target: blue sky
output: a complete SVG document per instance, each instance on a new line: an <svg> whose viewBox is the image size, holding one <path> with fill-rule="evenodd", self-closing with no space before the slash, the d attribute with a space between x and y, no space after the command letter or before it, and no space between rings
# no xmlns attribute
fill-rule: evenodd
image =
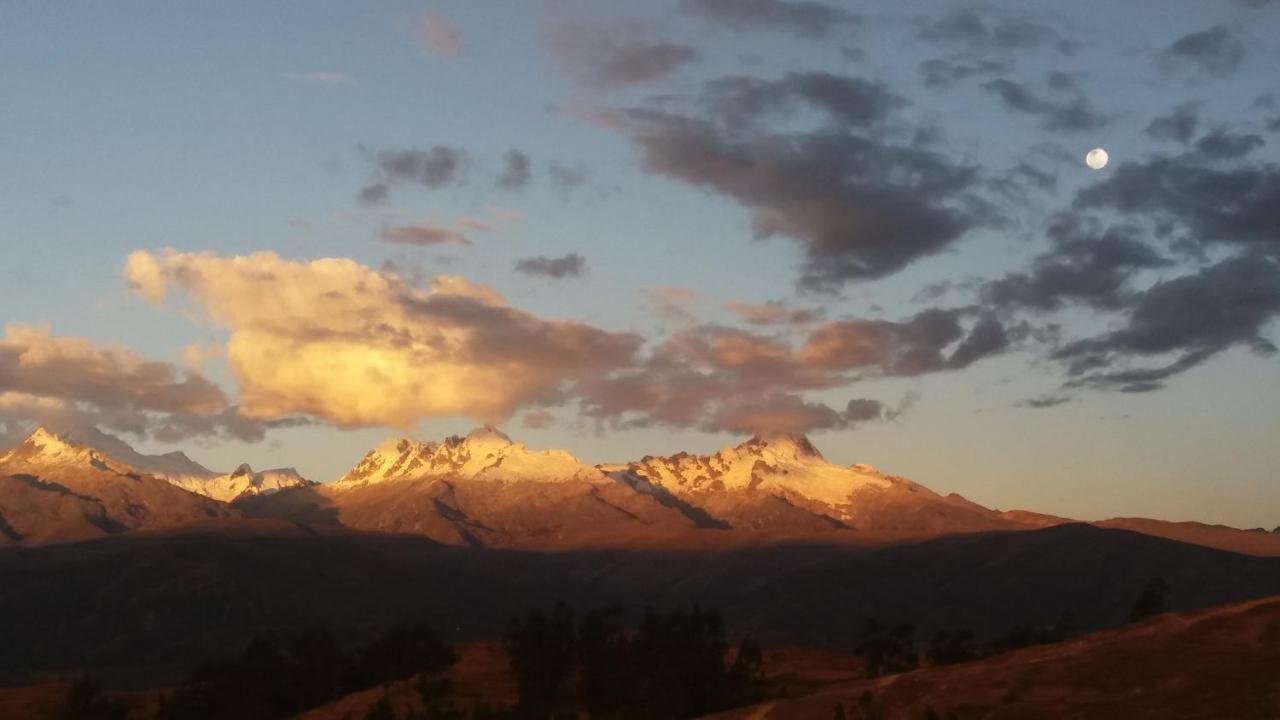
<svg viewBox="0 0 1280 720"><path fill-rule="evenodd" d="M296 351L302 334L269 336L262 315L211 318L215 305L234 301L190 284L202 257L229 258L267 250L300 267L319 258L346 258L423 290L439 274L493 287L524 317L578 323L612 342L637 337L634 358L562 372L539 368L540 396L519 395L502 427L533 447L565 447L591 462L714 449L741 440L746 415L772 424L790 402L807 403L802 424L833 462L865 462L982 503L1093 518L1130 514L1274 527L1279 503L1280 374L1267 340L1276 339L1274 286L1263 272L1255 290L1223 304L1221 329L1181 327L1152 311L1245 283L1199 274L1233 258L1273 271L1277 261L1277 136L1280 5L1274 2L1024 3L1013 6L958 3L733 3L688 1L647 5L547 2L13 4L0 8L0 320L169 364L179 385L193 344L212 350L198 372L253 421L292 420L236 439L217 429L172 436L118 418L111 394L0 372L0 391L97 420L146 450L181 448L210 467L293 465L317 480L337 477L392 431L433 438L467 430L484 412L441 414L425 401L408 429L319 410L282 390L268 409L241 403L245 381L271 392L266 371L223 347L238 332ZM894 266L841 274L838 262L867 260L875 242L910 248L915 230L854 238L815 230L832 208L788 195L780 174L747 186L687 151L665 156L678 132L701 122L723 143L760 168L811 133L866 143L891 166L843 166L862 216L901 220L899 197L959 218L964 229ZM615 373L655 377L656 360L690 362L689 344L724 338L724 327L746 333L755 353L769 340L797 351L787 362L822 375L802 382L700 359L704 411L678 420L646 406L601 412L602 392L579 387ZM948 312L965 338L984 317L999 325L1004 339L972 361L948 360L918 371L844 358L816 366L802 350L818 331L871 332L869 323L901 323L931 308ZM1097 293L1036 286L1012 302L991 284L1069 256L1048 228L1067 213L1082 226L1133 228L1127 237L1162 260L1091 265L1090 275L1115 272L1121 286ZM385 158L439 147L458 151L462 167L437 185L389 176ZM879 120L831 121L825 96L795 78L820 73L841 88L878 88L899 103L862 98L856 112L883 113ZM1164 177L1199 178L1250 197L1253 205L1188 207L1175 192L1145 196ZM150 303L123 272L135 250L162 260L168 295ZM715 83L729 77L767 84L778 107L714 116L715 103L742 102L747 95ZM812 321L755 326L724 306L733 301L812 310ZM407 226L453 229L471 244L390 244L383 234ZM561 278L512 271L519 259L581 256L585 271ZM955 195L938 198L913 180L917 160L957 178ZM1152 123L1185 103L1196 128L1182 140L1161 136ZM530 177L513 190L494 185L512 149L529 158ZM1146 383L1117 382L1114 372L1165 367L1182 357L1186 366ZM926 84L923 64L934 59L968 71L945 84ZM154 421L175 403L131 397L129 408ZM1096 145L1112 153L1109 167L1091 172L1081 160ZM789 21L817 7L836 19L816 29ZM881 402L874 418L846 414L851 397ZM38 419L14 400L6 431ZM246 294L291 292L268 281L245 282ZM821 288L805 280L806 267L833 272ZM1241 151L1200 145L1215 130ZM551 412L549 427L524 427L529 412ZM768 238L754 231L764 216L784 223ZM386 184L382 202L362 201L362 188ZM877 329L878 342L903 342L903 331ZM1028 162L1050 186L1011 171ZM964 339L929 345L948 359ZM1149 290L1188 277L1164 294Z"/></svg>

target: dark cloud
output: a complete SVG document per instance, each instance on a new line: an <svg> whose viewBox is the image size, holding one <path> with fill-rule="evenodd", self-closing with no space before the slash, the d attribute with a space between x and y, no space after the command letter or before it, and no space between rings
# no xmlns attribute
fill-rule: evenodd
<svg viewBox="0 0 1280 720"><path fill-rule="evenodd" d="M387 185L383 183L376 183L363 187L359 195L359 200L364 203L369 204L378 204L384 202L387 198L389 194L389 189Z"/></svg>
<svg viewBox="0 0 1280 720"><path fill-rule="evenodd" d="M1197 132L1200 121L1198 111L1201 103L1195 102L1187 102L1179 105L1172 109L1169 114L1153 119L1146 129L1146 133L1151 137L1162 140L1177 141L1184 145L1188 144Z"/></svg>
<svg viewBox="0 0 1280 720"><path fill-rule="evenodd" d="M967 311L934 309L899 322L852 320L830 323L817 329L798 347L782 339L745 330L713 325L694 326L660 343L639 364L608 377L588 380L576 389L585 415L603 424L618 427L672 426L736 432L791 431L844 427L876 418L897 419L915 399L909 395L898 408L888 409L865 399L852 402L842 412L802 399L800 392L840 387L864 375L877 374L902 376L957 369L1004 350L1010 341L1004 328L992 314L979 316L968 331L960 319Z"/></svg>
<svg viewBox="0 0 1280 720"><path fill-rule="evenodd" d="M1041 409L1054 407L1073 401L1069 395L1057 393L1049 393L1027 399L1016 404L1018 407L1027 407L1037 409Z"/></svg>
<svg viewBox="0 0 1280 720"><path fill-rule="evenodd" d="M927 87L934 89L945 89L972 76L991 75L1007 71L1009 65L1002 61L983 59L934 58L921 62L917 69Z"/></svg>
<svg viewBox="0 0 1280 720"><path fill-rule="evenodd" d="M1225 76L1231 73L1240 65L1246 54L1245 46L1234 32L1221 24L1207 30L1186 35L1173 42L1161 55L1162 60L1169 66L1186 65L1194 66L1206 74L1217 77Z"/></svg>
<svg viewBox="0 0 1280 720"><path fill-rule="evenodd" d="M494 183L498 188L506 190L515 190L525 188L531 179L531 160L527 154L514 148L506 152L503 157L503 170Z"/></svg>
<svg viewBox="0 0 1280 720"><path fill-rule="evenodd" d="M826 369L868 371L890 376L914 376L943 370L963 368L985 357L1000 353L1008 347L1011 340L1005 328L993 313L984 313L967 332L960 321L968 311L929 309L902 321L868 320L848 320L829 323L816 329L800 350L800 356L806 364Z"/></svg>
<svg viewBox="0 0 1280 720"><path fill-rule="evenodd" d="M861 78L821 72L793 72L774 80L743 76L726 76L707 83L701 100L711 116L725 129L740 128L780 114L784 116L802 107L820 110L834 122L845 126L865 128L884 122L892 112L907 105L906 100L891 91L885 84Z"/></svg>
<svg viewBox="0 0 1280 720"><path fill-rule="evenodd" d="M648 109L630 110L624 128L639 149L645 170L727 195L750 211L756 237L784 236L798 240L805 252L800 284L808 289L829 290L851 280L884 277L927 255L941 251L980 222L974 209L977 169L919 146L894 144L876 135L851 132L842 125L879 122L898 102L893 95L862 82L846 82L827 76L792 74L776 81L742 82L738 77L709 83L700 101L709 118ZM766 111L777 98L823 111L841 122L813 131L773 133L754 122L736 124L726 121L747 114L754 103L764 102Z"/></svg>
<svg viewBox="0 0 1280 720"><path fill-rule="evenodd" d="M824 38L830 33L837 33L863 24L864 18L839 7L816 2L801 0L684 0L682 7L686 12L726 28L736 31L776 30L814 39Z"/></svg>
<svg viewBox="0 0 1280 720"><path fill-rule="evenodd" d="M425 150L411 149L392 149L377 151L370 158L380 179L361 191L361 199L367 202L377 202L385 199L390 185L406 183L419 184L431 189L436 189L461 181L469 158L464 150L450 146L438 145Z"/></svg>
<svg viewBox="0 0 1280 720"><path fill-rule="evenodd" d="M553 161L548 167L548 177L552 188L564 196L584 186L589 181L589 176L586 170L580 166L572 167Z"/></svg>
<svg viewBox="0 0 1280 720"><path fill-rule="evenodd" d="M241 416L217 386L198 374L184 372L170 363L146 360L123 348L96 345L81 338L50 335L47 329L10 324L0 342L0 421L11 422L24 420L69 426L93 426L169 442L200 436L260 440L266 430L260 422Z"/></svg>
<svg viewBox="0 0 1280 720"><path fill-rule="evenodd" d="M529 276L556 279L579 277L586 272L586 259L576 253L570 253L563 256L557 257L540 256L521 259L515 263L515 272Z"/></svg>
<svg viewBox="0 0 1280 720"><path fill-rule="evenodd" d="M1134 222L1141 220L1179 224L1200 245L1244 246L1278 248L1280 240L1280 166L1270 163L1240 163L1227 167L1206 163L1197 155L1186 154L1177 156L1155 155L1141 162L1122 163L1104 180L1082 189L1074 201L1076 208L1091 209L1107 208L1132 216Z"/></svg>
<svg viewBox="0 0 1280 720"><path fill-rule="evenodd" d="M1054 131L1080 132L1099 129L1107 124L1107 118L1093 108L1083 96L1076 95L1064 100L1051 100L1036 93L1022 84L1006 79L996 79L981 84L983 89L999 97L1004 107L1010 110L1040 117L1043 129Z"/></svg>
<svg viewBox="0 0 1280 720"><path fill-rule="evenodd" d="M1269 355L1277 351L1274 342L1262 334L1266 327L1280 312L1280 261L1260 256L1242 256L1225 260L1190 274L1157 283L1136 297L1121 329L1065 345L1052 356L1065 363L1072 378L1068 385L1141 392L1158 389L1167 378L1182 372L1231 347L1244 344L1256 352ZM1177 359L1160 366L1135 368L1127 366L1133 358L1158 357L1175 354Z"/></svg>
<svg viewBox="0 0 1280 720"><path fill-rule="evenodd" d="M935 43L960 46L972 51L1011 51L1051 46L1064 53L1072 52L1075 45L1051 28L1025 19L1003 15L999 16L993 11L987 11L986 18L975 9L964 8L954 10L940 17L922 19L919 24L919 37Z"/></svg>
<svg viewBox="0 0 1280 720"><path fill-rule="evenodd" d="M1142 233L1136 226L1116 225L1103 229L1096 223L1069 212L1055 221L1047 232L1053 244L1051 250L1037 257L1028 271L1013 273L983 286L981 292L985 303L1003 309L1056 310L1068 303L1077 303L1104 309L1119 309L1132 294L1127 283L1135 271L1166 266L1170 263L1142 240Z"/></svg>
<svg viewBox="0 0 1280 720"><path fill-rule="evenodd" d="M555 30L550 37L550 46L570 74L585 84L600 90L607 90L660 79L699 59L699 53L691 46L661 39L650 26L634 22L623 22L611 25L565 25Z"/></svg>
<svg viewBox="0 0 1280 720"><path fill-rule="evenodd" d="M470 241L464 234L449 228L423 222L415 224L391 227L384 230L380 233L380 238L385 242L396 244L424 246L450 244L471 245Z"/></svg>
<svg viewBox="0 0 1280 720"><path fill-rule="evenodd" d="M1230 161L1239 160L1265 145L1265 141L1260 135L1248 133L1238 133L1222 127L1218 127L1201 137L1195 144L1195 149L1200 156L1211 161Z"/></svg>

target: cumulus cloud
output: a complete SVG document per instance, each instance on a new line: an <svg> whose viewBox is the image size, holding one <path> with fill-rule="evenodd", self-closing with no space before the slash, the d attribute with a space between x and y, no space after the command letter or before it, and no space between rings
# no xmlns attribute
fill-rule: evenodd
<svg viewBox="0 0 1280 720"><path fill-rule="evenodd" d="M830 34L862 26L864 18L839 7L818 2L799 0L684 0L681 7L685 12L715 24L738 32L749 31L780 31L808 38L820 39Z"/></svg>
<svg viewBox="0 0 1280 720"><path fill-rule="evenodd" d="M1059 309L1069 303L1077 303L1103 309L1120 309L1133 296L1129 281L1136 271L1164 267L1172 264L1145 241L1141 229L1132 225L1115 225L1104 228L1095 220L1067 212L1055 220L1048 229L1052 249L1035 258L1029 270L1013 273L983 286L981 292L987 302L997 307L1050 311Z"/></svg>
<svg viewBox="0 0 1280 720"><path fill-rule="evenodd" d="M691 289L680 287L652 287L641 289L643 303L647 310L662 321L688 325L694 322L695 317L691 309L697 295Z"/></svg>
<svg viewBox="0 0 1280 720"><path fill-rule="evenodd" d="M607 90L661 79L698 60L700 54L692 46L666 40L658 36L652 27L640 22L621 22L609 25L572 24L556 28L549 38L550 46L567 72L581 82L596 89Z"/></svg>
<svg viewBox="0 0 1280 720"><path fill-rule="evenodd" d="M646 171L719 192L749 210L756 238L779 236L795 239L805 252L799 285L810 290L832 290L852 280L882 278L925 256L942 251L991 214L976 212L977 169L916 144L898 144L873 129L887 117L900 129L902 125L891 113L903 101L886 89L863 80L797 72L769 82L728 77L707 84L696 105L698 113L678 114L667 109L644 108L628 111L623 129L639 150ZM773 131L761 125L755 107L770 115L796 104L822 113L835 122L812 130Z"/></svg>
<svg viewBox="0 0 1280 720"><path fill-rule="evenodd" d="M1218 127L1201 137L1195 144L1196 151L1201 157L1211 161L1231 161L1243 158L1266 144L1265 139L1259 135L1251 133L1239 133L1223 127Z"/></svg>
<svg viewBox="0 0 1280 720"><path fill-rule="evenodd" d="M1280 313L1280 261L1263 257L1234 257L1186 275L1159 282L1137 296L1120 329L1068 344L1056 351L1053 357L1066 363L1072 379L1068 385L1141 392L1158 389L1167 378L1192 368L1231 346L1243 345L1263 355L1275 354L1276 344L1263 334L1264 327ZM1173 361L1155 367L1133 367L1130 362L1136 358L1161 357L1174 354Z"/></svg>
<svg viewBox="0 0 1280 720"><path fill-rule="evenodd" d="M68 427L94 425L139 436L172 441L198 436L217 436L253 440L263 437L263 425L239 415L220 388L197 373L184 370L170 363L147 360L123 347L98 345L81 338L52 335L47 327L9 325L0 346L0 416L9 421L30 420Z"/></svg>
<svg viewBox="0 0 1280 720"><path fill-rule="evenodd" d="M559 279L579 277L586 272L586 259L576 253L569 253L563 256L557 257L540 256L520 259L515 264L515 271L526 276Z"/></svg>
<svg viewBox="0 0 1280 720"><path fill-rule="evenodd" d="M584 383L579 392L583 414L607 425L619 427L670 426L732 432L800 432L817 429L845 427L874 419L894 419L908 408L911 397L895 410L860 400L839 411L803 398L803 392L838 388L869 375L912 375L957 369L1005 350L1012 338L991 314L980 315L971 323L961 323L962 310L927 312L900 322L851 320L829 323L818 328L797 346L783 339L746 330L713 325L691 326L660 343L636 366Z"/></svg>
<svg viewBox="0 0 1280 720"><path fill-rule="evenodd" d="M1005 61L967 57L954 57L952 58L935 58L922 61L917 69L925 85L931 89L946 89L970 77L997 74L1007 71L1008 65Z"/></svg>
<svg viewBox="0 0 1280 720"><path fill-rule="evenodd" d="M462 35L455 25L445 16L436 12L426 12L417 19L414 26L414 33L422 47L437 56L451 58L461 54L463 47Z"/></svg>
<svg viewBox="0 0 1280 720"><path fill-rule="evenodd" d="M556 401L567 385L629 364L641 341L635 335L607 332L582 323L543 319L510 306L495 290L457 277L437 277L426 291L417 289L393 274L382 273L349 259L329 258L306 262L290 261L270 252L237 257L169 252L141 253L125 269L159 267L164 285L184 291L213 323L228 329L227 358L240 387L241 412L258 419L275 419L304 413L344 427L371 426L408 427L425 416L464 416L491 423L504 420L520 407Z"/></svg>
<svg viewBox="0 0 1280 720"><path fill-rule="evenodd" d="M1244 44L1233 31L1222 25L1218 25L1206 30L1185 35L1174 42L1163 51L1161 59L1167 67L1193 67L1210 76L1219 77L1231 74L1242 62L1246 53Z"/></svg>

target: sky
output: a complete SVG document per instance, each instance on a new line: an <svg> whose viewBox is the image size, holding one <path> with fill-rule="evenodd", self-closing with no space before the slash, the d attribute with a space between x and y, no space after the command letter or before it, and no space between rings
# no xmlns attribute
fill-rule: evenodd
<svg viewBox="0 0 1280 720"><path fill-rule="evenodd" d="M844 3L797 0L675 0L646 3L459 2L4 3L0 16L0 443L15 443L35 424L100 428L152 453L180 449L211 468L293 466L318 481L337 478L393 433L434 440L490 422L534 448L565 447L589 463L682 452L711 452L757 433L807 433L833 463L862 462L998 509L1021 508L1087 519L1134 515L1269 527L1280 524L1280 373L1276 352L1280 286L1280 1L1253 0L983 4L934 2ZM1090 170L1083 156L1097 146L1111 154L1106 168Z"/></svg>

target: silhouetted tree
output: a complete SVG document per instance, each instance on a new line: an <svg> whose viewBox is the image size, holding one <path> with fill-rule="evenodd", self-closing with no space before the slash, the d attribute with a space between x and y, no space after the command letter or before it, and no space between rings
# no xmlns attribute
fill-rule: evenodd
<svg viewBox="0 0 1280 720"><path fill-rule="evenodd" d="M942 630L937 631L931 639L926 654L931 665L946 665L970 661L979 657L979 652L975 642L974 634L968 628L950 631Z"/></svg>
<svg viewBox="0 0 1280 720"><path fill-rule="evenodd" d="M107 697L97 679L89 675L82 675L72 682L65 697L63 707L54 716L60 720L125 720L129 713L127 704L120 700Z"/></svg>
<svg viewBox="0 0 1280 720"><path fill-rule="evenodd" d="M514 620L509 624L504 639L504 644L514 672L519 692L521 710L531 718L547 717L562 701L562 692L573 664L575 650L574 613L565 603L557 603L549 616L538 610L531 611L523 620Z"/></svg>
<svg viewBox="0 0 1280 720"><path fill-rule="evenodd" d="M859 642L855 648L855 654L863 658L867 663L866 676L870 678L910 671L918 667L918 659L914 643L915 626L910 624L900 624L891 628L873 619L865 622L860 633Z"/></svg>
<svg viewBox="0 0 1280 720"><path fill-rule="evenodd" d="M364 716L364 720L396 720L395 713L388 697L384 696L370 706Z"/></svg>
<svg viewBox="0 0 1280 720"><path fill-rule="evenodd" d="M583 705L592 716L605 716L638 703L635 675L631 669L633 648L625 626L625 613L622 605L614 605L586 612L580 620L578 645Z"/></svg>
<svg viewBox="0 0 1280 720"><path fill-rule="evenodd" d="M1147 582L1131 609L1130 618L1131 622L1137 622L1161 613L1165 611L1168 597L1170 593L1170 588L1167 582L1161 577L1154 577Z"/></svg>
<svg viewBox="0 0 1280 720"><path fill-rule="evenodd" d="M746 635L739 643L734 662L729 671L729 678L733 703L737 705L749 704L763 698L765 678L763 667L763 652L751 635Z"/></svg>
<svg viewBox="0 0 1280 720"><path fill-rule="evenodd" d="M878 707L870 690L864 690L860 696L856 704L851 706L850 716L849 720L883 720L884 714L880 707Z"/></svg>
<svg viewBox="0 0 1280 720"><path fill-rule="evenodd" d="M833 720L847 720L847 716L844 707L841 703L837 703L834 708L833 713Z"/></svg>
<svg viewBox="0 0 1280 720"><path fill-rule="evenodd" d="M724 662L728 650L722 617L716 611L704 611L695 605L691 611L674 611L663 614L647 609L639 628L635 643L636 653L635 670L640 680L640 693L648 699L652 711L660 717L689 717L707 713L723 705L729 694L728 674Z"/></svg>

